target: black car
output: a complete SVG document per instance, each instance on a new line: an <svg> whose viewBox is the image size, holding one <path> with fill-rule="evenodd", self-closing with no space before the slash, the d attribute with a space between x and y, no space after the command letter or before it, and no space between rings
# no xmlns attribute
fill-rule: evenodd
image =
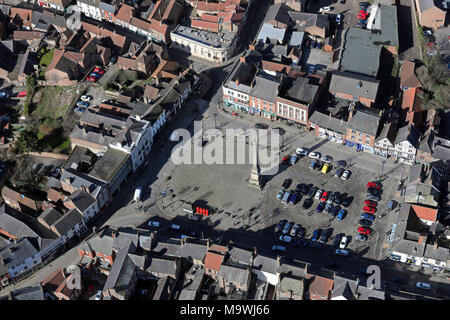
<svg viewBox="0 0 450 320"><path fill-rule="evenodd" d="M285 179L282 185L283 190L284 189L287 189L291 184L292 183L292 179Z"/></svg>
<svg viewBox="0 0 450 320"><path fill-rule="evenodd" d="M371 194L376 196L380 196L382 193L382 191L380 190L375 189L377 188L368 188L367 190L368 194Z"/></svg>
<svg viewBox="0 0 450 320"><path fill-rule="evenodd" d="M335 216L338 214L341 209L341 207L339 206L334 206L331 212L332 215Z"/></svg>
<svg viewBox="0 0 450 320"><path fill-rule="evenodd" d="M344 199L343 199L342 203L341 203L343 207L348 207L351 203L353 199L351 199L353 198L348 196Z"/></svg>
<svg viewBox="0 0 450 320"><path fill-rule="evenodd" d="M335 192L335 196L334 203L336 205L340 205L342 201L342 200L341 196L339 192Z"/></svg>
<svg viewBox="0 0 450 320"><path fill-rule="evenodd" d="M337 234L334 239L333 244L333 246L337 247L338 245L339 247L340 241L343 235L341 234Z"/></svg>
<svg viewBox="0 0 450 320"><path fill-rule="evenodd" d="M296 188L295 189L295 193L299 193L302 188L302 186L305 184L301 183L303 184L297 184Z"/></svg>
<svg viewBox="0 0 450 320"><path fill-rule="evenodd" d="M378 202L379 200L380 202L381 198L380 196L376 196L371 194L368 194L367 197L369 200Z"/></svg>
<svg viewBox="0 0 450 320"><path fill-rule="evenodd" d="M328 203L326 204L333 204L335 197L335 195L332 191L331 193L330 191L329 196L326 202Z"/></svg>
<svg viewBox="0 0 450 320"><path fill-rule="evenodd" d="M345 4L346 2L346 0L340 0L341 5L342 4Z"/></svg>
<svg viewBox="0 0 450 320"><path fill-rule="evenodd" d="M303 184L301 189L300 191L302 195L306 195L307 194L309 190L308 191L308 186L305 184Z"/></svg>
<svg viewBox="0 0 450 320"><path fill-rule="evenodd" d="M308 195L308 196L312 198L312 196L313 198L319 188L317 187L313 187L309 190Z"/></svg>
<svg viewBox="0 0 450 320"><path fill-rule="evenodd" d="M304 231L303 227L300 226L298 231L297 236L299 238L303 238L305 234L305 229Z"/></svg>
<svg viewBox="0 0 450 320"><path fill-rule="evenodd" d="M331 213L333 208L334 207L330 204L327 204L325 208L325 212L327 213Z"/></svg>
<svg viewBox="0 0 450 320"><path fill-rule="evenodd" d="M316 165L315 169L318 171L321 171L324 164L320 162Z"/></svg>
<svg viewBox="0 0 450 320"><path fill-rule="evenodd" d="M320 243L326 243L328 241L329 237L329 229L328 229L323 232L322 233L319 240Z"/></svg>
<svg viewBox="0 0 450 320"><path fill-rule="evenodd" d="M303 204L302 208L304 209L308 209L312 206L313 202L314 202L312 198L306 198Z"/></svg>
<svg viewBox="0 0 450 320"><path fill-rule="evenodd" d="M365 227L369 227L373 224L372 223L370 220L362 219L358 221L358 224Z"/></svg>
<svg viewBox="0 0 450 320"><path fill-rule="evenodd" d="M257 129L268 129L268 125L263 123L256 123L255 126Z"/></svg>
<svg viewBox="0 0 450 320"><path fill-rule="evenodd" d="M284 226L287 222L287 220L285 219L281 220L280 220L276 226L275 228L275 232L280 232L283 228Z"/></svg>

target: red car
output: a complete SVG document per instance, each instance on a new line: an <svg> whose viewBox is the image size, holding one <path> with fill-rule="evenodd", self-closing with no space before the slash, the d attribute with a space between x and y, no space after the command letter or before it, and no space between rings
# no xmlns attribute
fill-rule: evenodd
<svg viewBox="0 0 450 320"><path fill-rule="evenodd" d="M371 188L372 187L378 189L376 190L380 190L381 189L381 185L379 183L375 182L368 182L367 184L367 188Z"/></svg>
<svg viewBox="0 0 450 320"><path fill-rule="evenodd" d="M358 230L359 233L362 234L369 235L370 233L370 229L362 227L359 227Z"/></svg>
<svg viewBox="0 0 450 320"><path fill-rule="evenodd" d="M231 114L233 115L231 116L237 116L239 114L235 112Z"/></svg>
<svg viewBox="0 0 450 320"><path fill-rule="evenodd" d="M88 76L86 79L87 81L91 82L95 82L98 80L96 78L92 76Z"/></svg>
<svg viewBox="0 0 450 320"><path fill-rule="evenodd" d="M371 207L375 208L377 205L377 203L373 201L369 200L365 200L364 203L365 205Z"/></svg>
<svg viewBox="0 0 450 320"><path fill-rule="evenodd" d="M321 199L322 202L325 202L326 201L328 197L328 194L325 190L322 194Z"/></svg>
<svg viewBox="0 0 450 320"><path fill-rule="evenodd" d="M372 215L375 211L375 208L367 206L364 206L363 209L363 211L367 213L372 213Z"/></svg>
<svg viewBox="0 0 450 320"><path fill-rule="evenodd" d="M282 159L281 164L285 164L289 163L289 161L290 157L288 156L284 156Z"/></svg>
<svg viewBox="0 0 450 320"><path fill-rule="evenodd" d="M93 72L95 72L101 74L101 75L104 74L104 70L100 68L96 67L97 68L94 68Z"/></svg>

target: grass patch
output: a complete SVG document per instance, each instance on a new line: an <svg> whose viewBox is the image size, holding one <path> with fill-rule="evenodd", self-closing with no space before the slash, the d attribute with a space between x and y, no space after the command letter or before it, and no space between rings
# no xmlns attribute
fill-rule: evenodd
<svg viewBox="0 0 450 320"><path fill-rule="evenodd" d="M39 131L37 135L38 139L39 140L40 140L45 137L45 134L44 134L40 132Z"/></svg>
<svg viewBox="0 0 450 320"><path fill-rule="evenodd" d="M32 113L32 115L39 119L47 118L54 119L64 116L66 111L68 107L67 103L63 104L59 103L65 98L62 98L63 94L67 91L73 87L46 86L38 89L35 93L34 97L33 102L36 106L35 110Z"/></svg>
<svg viewBox="0 0 450 320"><path fill-rule="evenodd" d="M50 49L42 48L39 54L40 55L39 60L39 65L41 68L44 67L48 67L51 62L53 58L54 53L54 49Z"/></svg>

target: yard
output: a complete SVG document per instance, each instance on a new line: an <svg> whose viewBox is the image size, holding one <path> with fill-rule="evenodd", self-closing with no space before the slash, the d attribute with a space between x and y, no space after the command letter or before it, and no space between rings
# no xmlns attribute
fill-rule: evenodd
<svg viewBox="0 0 450 320"><path fill-rule="evenodd" d="M49 66L53 58L54 50L55 49L50 49L42 48L39 53L39 66L40 68L44 67L45 68Z"/></svg>

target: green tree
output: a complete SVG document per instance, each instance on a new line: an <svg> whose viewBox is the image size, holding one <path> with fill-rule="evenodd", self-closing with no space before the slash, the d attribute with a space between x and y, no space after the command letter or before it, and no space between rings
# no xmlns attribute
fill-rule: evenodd
<svg viewBox="0 0 450 320"><path fill-rule="evenodd" d="M19 136L15 143L15 147L18 151L22 153L27 152L38 151L38 142L37 129L27 129L22 131L21 131Z"/></svg>

